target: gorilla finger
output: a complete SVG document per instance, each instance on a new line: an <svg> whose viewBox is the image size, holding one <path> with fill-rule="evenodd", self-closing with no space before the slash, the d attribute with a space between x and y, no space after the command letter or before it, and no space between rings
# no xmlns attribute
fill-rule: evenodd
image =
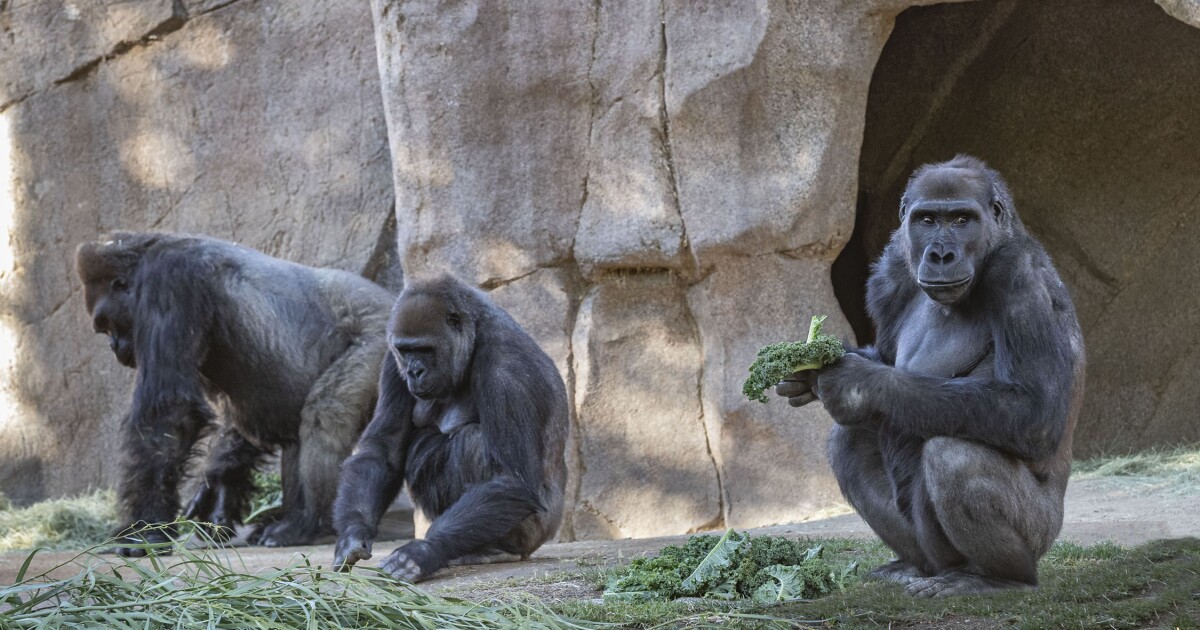
<svg viewBox="0 0 1200 630"><path fill-rule="evenodd" d="M817 400L816 395L810 391L793 397L788 397L788 405L795 407L800 407Z"/></svg>
<svg viewBox="0 0 1200 630"><path fill-rule="evenodd" d="M812 387L808 381L801 381L785 380L776 385L775 389L775 393L780 396L789 398L796 397L811 391Z"/></svg>

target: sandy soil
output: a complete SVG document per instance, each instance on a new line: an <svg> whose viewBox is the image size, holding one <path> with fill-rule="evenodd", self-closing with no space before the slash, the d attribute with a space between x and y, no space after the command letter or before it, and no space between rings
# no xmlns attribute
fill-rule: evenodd
<svg viewBox="0 0 1200 630"><path fill-rule="evenodd" d="M1134 545L1154 539L1200 536L1200 488L1186 489L1168 486L1151 479L1127 478L1074 479L1068 489L1065 521L1060 539L1085 544L1109 540L1124 545ZM592 597L585 579L567 580L565 574L574 573L583 578L597 568L622 563L636 556L653 554L664 545L681 542L686 536L547 544L528 561L448 568L423 585L429 590L468 595L481 589L491 594L508 590L535 593L544 598ZM753 529L751 533L801 537L836 537L869 538L874 536L858 516L849 514L821 520ZM286 565L299 555L307 555L314 564L325 565L332 561L332 545L328 543L314 546L273 549L247 547L218 553L237 555L248 570ZM38 553L26 576L66 577L80 570L72 552ZM0 553L0 585L12 584L28 553ZM376 544L376 557L380 559L404 539L394 542L381 541ZM412 531L406 523L391 523L391 532ZM85 560L89 563L109 563L112 555Z"/></svg>

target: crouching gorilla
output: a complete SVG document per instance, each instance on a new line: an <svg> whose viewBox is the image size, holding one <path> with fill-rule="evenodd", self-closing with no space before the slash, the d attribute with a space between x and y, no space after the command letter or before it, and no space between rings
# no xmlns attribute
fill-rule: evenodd
<svg viewBox="0 0 1200 630"><path fill-rule="evenodd" d="M1083 340L1070 297L1042 246L1025 231L1001 176L973 157L959 156L949 162L923 166L911 177L900 204L901 222L874 269L868 285L868 310L877 330L876 346L851 351L837 363L816 372L799 372L775 388L795 407L819 398L836 422L829 441L829 459L844 496L899 558L875 570L874 575L906 584L909 594L927 597L976 593L1037 585L1037 563L1061 530L1064 494L1070 469L1072 434L1082 399L1085 363Z"/></svg>
<svg viewBox="0 0 1200 630"><path fill-rule="evenodd" d="M178 516L178 486L191 450L216 417L210 399L227 413L212 450L199 489L184 512L186 517L230 528L243 517L253 488L252 471L266 454L280 447L283 496L283 516L252 533L250 541L269 546L300 544L332 529L331 510L340 466L372 413L376 396L375 377L385 352L384 332L392 294L365 279L343 271L310 268L271 257L239 245L206 237L120 232L103 241L83 243L76 252L77 271L84 284L86 305L96 332L107 335L119 363L138 370L132 406L124 422L122 475L118 492L125 522L131 527L170 522ZM141 535L150 543L166 540L158 530ZM122 555L144 555L144 549L120 547Z"/></svg>
<svg viewBox="0 0 1200 630"><path fill-rule="evenodd" d="M473 563L517 556L524 559L555 533L562 519L566 473L564 449L568 428L568 401L564 384L552 361L509 315L483 294L446 275L435 279L409 283L393 307L388 336L392 356L384 361L379 382L380 400L374 416L343 468L334 514L338 535L334 564L341 571L370 556L378 522L405 482L416 507L432 522L426 536L397 548L380 565L395 578L418 582L451 563Z"/></svg>

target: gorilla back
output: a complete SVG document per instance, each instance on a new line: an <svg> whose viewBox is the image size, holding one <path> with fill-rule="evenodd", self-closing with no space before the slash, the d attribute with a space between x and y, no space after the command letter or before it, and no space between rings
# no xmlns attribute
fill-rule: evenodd
<svg viewBox="0 0 1200 630"><path fill-rule="evenodd" d="M216 417L209 400L218 399L227 416L207 462L202 482L184 515L228 528L242 519L252 487L252 471L265 455L280 447L284 501L282 517L251 534L252 541L267 545L299 544L331 529L331 509L339 466L372 413L376 395L374 376L385 353L384 333L391 294L373 283L347 272L312 268L273 258L240 245L206 237L122 232L78 247L76 262L95 332L107 335L118 362L138 370L133 403L124 424L124 455L119 495L129 525L170 522L178 515L177 487L192 447ZM141 554L138 549L122 548L122 553Z"/></svg>
<svg viewBox="0 0 1200 630"><path fill-rule="evenodd" d="M1071 437L1082 402L1085 362L1083 339L1069 293L1040 244L1025 231L1003 179L976 158L959 156L949 162L922 166L911 178L900 204L901 223L874 269L868 285L868 310L877 329L877 345L848 352L840 361L815 373L799 373L776 389L793 404L803 404L816 395L836 421L829 442L829 459L845 497L898 556L897 561L876 570L876 575L908 584L909 593L921 596L946 596L1037 585L1037 562L1059 533L1071 457Z"/></svg>
<svg viewBox="0 0 1200 630"><path fill-rule="evenodd" d="M381 566L395 577L417 582L450 563L467 563L528 556L555 533L561 521L566 473L564 450L568 427L568 401L563 381L552 361L511 317L482 293L448 276L409 284L396 302L388 329L392 356L385 361L380 375L380 403L353 456L346 461L335 508L338 542L334 564L342 569L370 556L380 517L406 482L415 504L432 523L425 537L402 546L385 559Z"/></svg>

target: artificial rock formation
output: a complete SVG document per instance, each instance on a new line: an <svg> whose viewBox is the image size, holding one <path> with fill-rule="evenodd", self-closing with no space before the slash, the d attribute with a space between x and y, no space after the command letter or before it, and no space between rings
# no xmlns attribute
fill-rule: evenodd
<svg viewBox="0 0 1200 630"><path fill-rule="evenodd" d="M0 285L0 382L0 491L20 502L110 485L115 481L116 428L128 404L135 373L116 364L103 338L93 335L73 266L75 244L114 229L161 230L205 233L239 242L287 259L363 272L393 285L398 283L390 164L368 6L351 3L234 0L230 2L140 0L133 2L0 2Z"/></svg>

